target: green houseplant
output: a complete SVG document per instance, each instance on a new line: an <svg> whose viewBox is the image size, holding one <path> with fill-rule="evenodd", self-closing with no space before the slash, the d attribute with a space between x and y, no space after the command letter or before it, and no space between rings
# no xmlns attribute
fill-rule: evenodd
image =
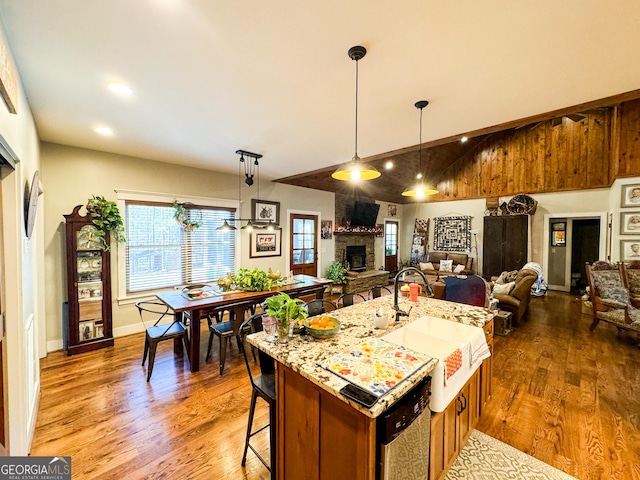
<svg viewBox="0 0 640 480"><path fill-rule="evenodd" d="M252 270L245 268L240 268L233 277L233 282L237 288L247 291L265 291L270 289L272 285L272 281L263 270L261 270L256 267Z"/></svg>
<svg viewBox="0 0 640 480"><path fill-rule="evenodd" d="M275 318L277 323L277 327L278 339L280 343L287 343L292 335L294 323L298 320L304 320L308 315L308 311L301 305L303 300L291 298L288 294L282 292L277 295L267 298L265 302L266 306L266 314Z"/></svg>
<svg viewBox="0 0 640 480"><path fill-rule="evenodd" d="M334 260L329 265L327 269L326 277L333 281L334 285L339 287L342 291L342 285L346 284L346 279L347 271L342 263Z"/></svg>
<svg viewBox="0 0 640 480"><path fill-rule="evenodd" d="M92 222L96 228L101 250L109 251L110 249L105 240L106 236L111 233L114 233L117 242L125 242L124 229L124 224L117 206L115 202L106 200L103 196L94 196L87 200L86 208L87 212L92 216Z"/></svg>

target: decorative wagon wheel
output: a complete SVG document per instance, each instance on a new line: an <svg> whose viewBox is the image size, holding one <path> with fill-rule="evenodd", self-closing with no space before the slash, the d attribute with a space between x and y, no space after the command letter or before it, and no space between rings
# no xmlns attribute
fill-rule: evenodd
<svg viewBox="0 0 640 480"><path fill-rule="evenodd" d="M515 196L508 202L507 207L507 212L510 214L533 214L537 206L537 202L531 197L523 194L520 194Z"/></svg>

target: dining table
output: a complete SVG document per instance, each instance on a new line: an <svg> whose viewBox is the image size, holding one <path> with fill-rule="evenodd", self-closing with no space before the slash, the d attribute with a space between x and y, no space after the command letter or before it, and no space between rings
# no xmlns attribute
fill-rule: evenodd
<svg viewBox="0 0 640 480"><path fill-rule="evenodd" d="M325 289L333 283L331 280L307 275L295 275L289 280L283 280L267 291L245 291L233 290L225 292L214 286L204 287L202 295L192 298L182 290L169 291L156 294L157 298L173 310L174 314L182 319L187 312L189 316L189 330L190 334L189 351L190 368L192 372L198 372L200 368L200 320L210 313L223 310L228 310L233 313L235 332L243 320L247 310L274 295L283 292L295 298L312 294L319 299L323 298Z"/></svg>

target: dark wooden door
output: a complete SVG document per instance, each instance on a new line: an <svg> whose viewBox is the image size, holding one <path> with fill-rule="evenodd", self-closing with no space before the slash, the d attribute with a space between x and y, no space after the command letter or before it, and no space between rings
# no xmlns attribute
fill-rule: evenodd
<svg viewBox="0 0 640 480"><path fill-rule="evenodd" d="M396 273L398 264L398 221L386 221L384 230L385 240L385 270L386 270L392 273Z"/></svg>
<svg viewBox="0 0 640 480"><path fill-rule="evenodd" d="M507 216L484 216L483 249L483 262L482 271L485 276L496 276L503 272L520 269L528 260L528 216L524 215Z"/></svg>
<svg viewBox="0 0 640 480"><path fill-rule="evenodd" d="M294 274L304 274L313 276L317 276L317 255L318 233L318 217L315 215L297 214L290 214L290 261L291 269Z"/></svg>

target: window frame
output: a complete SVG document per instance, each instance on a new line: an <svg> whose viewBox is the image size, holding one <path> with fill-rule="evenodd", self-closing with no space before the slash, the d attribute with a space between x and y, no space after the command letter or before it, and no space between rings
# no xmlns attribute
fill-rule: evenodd
<svg viewBox="0 0 640 480"><path fill-rule="evenodd" d="M237 217L240 211L237 200L187 195L121 190L116 190L117 196L117 204L126 225L126 201L166 204L172 204L176 198L181 203L191 203L208 207L219 207L234 210ZM163 288L141 292L127 292L126 277L126 243L118 243L116 260L118 276L118 288L117 299L118 305L130 304L146 298L155 298L156 294L165 291L173 291L175 287ZM236 266L240 265L240 255L242 244L241 235L237 234L234 261Z"/></svg>

